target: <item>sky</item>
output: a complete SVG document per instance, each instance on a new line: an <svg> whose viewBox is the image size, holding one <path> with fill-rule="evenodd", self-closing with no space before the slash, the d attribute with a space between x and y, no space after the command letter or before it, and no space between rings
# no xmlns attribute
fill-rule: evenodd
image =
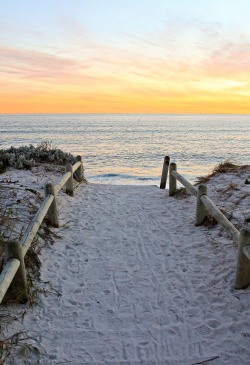
<svg viewBox="0 0 250 365"><path fill-rule="evenodd" d="M0 0L0 113L209 113L233 113L250 114L250 0L245 0Z"/></svg>

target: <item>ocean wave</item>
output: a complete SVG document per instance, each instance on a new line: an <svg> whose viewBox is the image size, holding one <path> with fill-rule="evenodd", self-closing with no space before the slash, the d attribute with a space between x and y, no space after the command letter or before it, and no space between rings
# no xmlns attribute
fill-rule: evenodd
<svg viewBox="0 0 250 365"><path fill-rule="evenodd" d="M153 181L157 179L154 177L144 177L133 175L124 174L114 173L106 173L108 174L104 174L92 175L88 176L88 178L93 179L107 179L114 178L128 180L148 181Z"/></svg>

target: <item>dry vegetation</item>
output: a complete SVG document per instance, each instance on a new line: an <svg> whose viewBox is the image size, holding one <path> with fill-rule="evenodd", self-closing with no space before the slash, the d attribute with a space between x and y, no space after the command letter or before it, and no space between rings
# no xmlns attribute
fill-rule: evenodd
<svg viewBox="0 0 250 365"><path fill-rule="evenodd" d="M190 194L185 187L180 187L182 188L178 188L175 192L173 196L178 199L183 199L188 196L190 195Z"/></svg>
<svg viewBox="0 0 250 365"><path fill-rule="evenodd" d="M195 185L203 184L207 182L213 177L218 174L230 173L237 172L250 168L250 165L237 165L227 160L227 161L221 163L214 168L211 173L205 176L198 177L196 180Z"/></svg>

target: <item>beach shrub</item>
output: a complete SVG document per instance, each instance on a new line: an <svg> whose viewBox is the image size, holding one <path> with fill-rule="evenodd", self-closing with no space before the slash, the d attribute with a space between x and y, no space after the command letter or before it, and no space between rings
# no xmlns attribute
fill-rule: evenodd
<svg viewBox="0 0 250 365"><path fill-rule="evenodd" d="M6 172L6 167L2 162L1 160L0 162L0 174Z"/></svg>
<svg viewBox="0 0 250 365"><path fill-rule="evenodd" d="M56 165L64 165L67 163L73 164L75 161L75 157L70 153L64 152L53 145L51 141L42 141L36 148L31 144L28 146L22 146L17 148L13 147L4 150L0 150L0 173L5 172L7 167L14 167L18 169L30 169L37 163L52 163Z"/></svg>

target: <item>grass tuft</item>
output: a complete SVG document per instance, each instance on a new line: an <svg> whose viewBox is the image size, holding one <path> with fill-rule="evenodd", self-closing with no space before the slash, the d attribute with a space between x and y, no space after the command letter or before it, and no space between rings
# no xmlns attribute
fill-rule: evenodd
<svg viewBox="0 0 250 365"><path fill-rule="evenodd" d="M203 227L204 226L208 228L212 228L218 224L217 220L209 213L208 214L208 211L205 219L203 223Z"/></svg>
<svg viewBox="0 0 250 365"><path fill-rule="evenodd" d="M24 332L18 332L4 339L0 339L0 365L4 364L6 360L10 360L14 365L16 357L22 358L25 364L37 363L37 360L43 358L47 357L46 351L35 338L30 337Z"/></svg>
<svg viewBox="0 0 250 365"><path fill-rule="evenodd" d="M180 187L182 188L178 188L174 193L173 196L177 198L178 199L183 199L189 195L185 187Z"/></svg>
<svg viewBox="0 0 250 365"><path fill-rule="evenodd" d="M201 176L197 178L196 177L195 185L203 184L208 182L212 177L218 174L220 174L234 172L247 168L250 165L238 165L233 163L228 160L225 160L227 161L221 163L214 168L211 173L205 176Z"/></svg>

